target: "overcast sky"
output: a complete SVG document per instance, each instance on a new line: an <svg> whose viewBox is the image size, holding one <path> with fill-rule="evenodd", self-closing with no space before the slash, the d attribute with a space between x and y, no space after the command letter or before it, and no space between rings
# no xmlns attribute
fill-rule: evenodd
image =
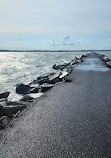
<svg viewBox="0 0 111 158"><path fill-rule="evenodd" d="M63 50L68 49L72 50L81 49L111 49L111 0L0 0L0 49L52 49L56 50L61 49Z"/></svg>

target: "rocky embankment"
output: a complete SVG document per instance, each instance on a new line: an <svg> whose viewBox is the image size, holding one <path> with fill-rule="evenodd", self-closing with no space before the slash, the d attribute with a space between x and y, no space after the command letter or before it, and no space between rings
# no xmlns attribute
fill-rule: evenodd
<svg viewBox="0 0 111 158"><path fill-rule="evenodd" d="M44 76L39 76L38 78L27 85L23 84L23 83L16 85L16 90L15 90L17 94L21 95L21 99L17 102L13 102L8 99L10 92L5 92L0 94L0 129L3 129L9 125L10 125L14 118L18 116L23 110L27 108L27 102L33 102L34 99L38 98L44 94L47 91L53 87L54 87L54 85L60 82L70 82L72 81L68 79L68 75L72 72L74 67L81 62L83 62L85 57L86 57L90 54L86 54L79 57L75 57L71 62L62 64L63 65L53 65L52 68L56 70L56 72L43 75ZM97 55L106 63L108 67L111 67L111 60L104 55L100 54Z"/></svg>

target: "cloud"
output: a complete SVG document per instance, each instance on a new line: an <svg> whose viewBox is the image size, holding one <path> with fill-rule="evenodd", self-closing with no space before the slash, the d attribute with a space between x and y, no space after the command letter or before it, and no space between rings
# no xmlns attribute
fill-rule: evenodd
<svg viewBox="0 0 111 158"><path fill-rule="evenodd" d="M56 41L58 40L54 40L48 41L48 44L54 46L70 46L74 45L74 42L70 40L70 36L68 35L64 36L61 40Z"/></svg>
<svg viewBox="0 0 111 158"><path fill-rule="evenodd" d="M110 25L105 29L108 31L110 31L111 29L111 25Z"/></svg>

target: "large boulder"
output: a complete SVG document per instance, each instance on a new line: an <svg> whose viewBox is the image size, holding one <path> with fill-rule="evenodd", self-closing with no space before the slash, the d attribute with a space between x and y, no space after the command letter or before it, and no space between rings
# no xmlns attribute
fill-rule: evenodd
<svg viewBox="0 0 111 158"><path fill-rule="evenodd" d="M32 88L28 93L28 94L33 93L38 93L40 88Z"/></svg>
<svg viewBox="0 0 111 158"><path fill-rule="evenodd" d="M61 75L58 77L61 79L68 75L69 73L67 71L63 71Z"/></svg>
<svg viewBox="0 0 111 158"><path fill-rule="evenodd" d="M8 92L1 93L0 95L0 99L7 98L9 96L10 92L6 91Z"/></svg>
<svg viewBox="0 0 111 158"><path fill-rule="evenodd" d="M34 101L32 100L38 98L44 94L42 93L31 93L33 94L29 94L25 95L21 100L20 98L20 101L27 102Z"/></svg>
<svg viewBox="0 0 111 158"><path fill-rule="evenodd" d="M61 65L56 65L56 64L51 67L56 70L57 70L61 69L59 70L62 70L67 67L70 63L66 63Z"/></svg>
<svg viewBox="0 0 111 158"><path fill-rule="evenodd" d="M111 68L111 61L109 61L107 62L106 63L109 68Z"/></svg>
<svg viewBox="0 0 111 158"><path fill-rule="evenodd" d="M4 116L4 113L3 106L0 106L0 117Z"/></svg>
<svg viewBox="0 0 111 158"><path fill-rule="evenodd" d="M18 84L16 87L16 91L18 94L22 94L26 95L30 90L31 89L29 85L25 85L22 83L23 84Z"/></svg>
<svg viewBox="0 0 111 158"><path fill-rule="evenodd" d="M12 105L8 106L4 106L3 108L4 112L4 115L10 117L11 119L14 115L15 114L19 111L20 111L20 112L28 106L25 105L13 106L14 105L10 106Z"/></svg>
<svg viewBox="0 0 111 158"><path fill-rule="evenodd" d="M36 85L40 84L40 85L46 82L48 82L50 76L52 76L56 73L48 73L48 74L41 76L40 76L35 80L33 81L28 85L32 86L30 85L34 86L36 83Z"/></svg>
<svg viewBox="0 0 111 158"><path fill-rule="evenodd" d="M52 84L45 83L40 86L41 88L41 92L45 92L50 89L55 85Z"/></svg>
<svg viewBox="0 0 111 158"><path fill-rule="evenodd" d="M60 71L55 72L57 73L52 73L42 76L39 77L35 80L30 83L30 86L35 84L39 84L42 85L44 83L55 84L55 83L60 81L59 77L61 73Z"/></svg>

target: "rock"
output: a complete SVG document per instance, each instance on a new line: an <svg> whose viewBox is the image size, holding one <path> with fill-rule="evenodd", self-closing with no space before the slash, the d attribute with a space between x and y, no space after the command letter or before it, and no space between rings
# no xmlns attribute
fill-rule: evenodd
<svg viewBox="0 0 111 158"><path fill-rule="evenodd" d="M103 59L106 63L107 62L111 60L109 58L105 56Z"/></svg>
<svg viewBox="0 0 111 158"><path fill-rule="evenodd" d="M0 95L0 99L7 98L9 96L10 92L6 91L8 92L1 93Z"/></svg>
<svg viewBox="0 0 111 158"><path fill-rule="evenodd" d="M41 76L39 76L36 80L32 81L29 85L31 86L32 84L34 86L36 84L40 84L40 85L47 82L49 79L49 77L54 75L56 73L48 73L48 74Z"/></svg>
<svg viewBox="0 0 111 158"><path fill-rule="evenodd" d="M5 116L7 116L11 118L12 118L14 114L16 114L19 110L20 112L28 106L25 105L13 106L14 105L10 106L12 105L8 106L4 106L3 108Z"/></svg>
<svg viewBox="0 0 111 158"><path fill-rule="evenodd" d="M25 85L22 83L23 84L18 84L16 88L16 92L19 94L24 94L25 96L28 92L29 90L30 92L30 88L31 89L29 85Z"/></svg>
<svg viewBox="0 0 111 158"><path fill-rule="evenodd" d="M40 84L40 85L44 83L55 84L55 83L60 81L59 77L61 73L59 70L58 72L49 74L42 76L38 77L37 79L30 83L30 85L39 84Z"/></svg>
<svg viewBox="0 0 111 158"><path fill-rule="evenodd" d="M64 77L64 81L67 82L72 82L72 80L67 77Z"/></svg>
<svg viewBox="0 0 111 158"><path fill-rule="evenodd" d="M74 65L79 63L79 61L77 57L75 57L70 63L70 65Z"/></svg>
<svg viewBox="0 0 111 158"><path fill-rule="evenodd" d="M61 72L59 71L57 72L53 75L49 77L48 81L45 83L54 84L61 81L62 80L58 77L61 75Z"/></svg>
<svg viewBox="0 0 111 158"><path fill-rule="evenodd" d="M40 88L32 88L28 93L28 94L33 93L38 93Z"/></svg>
<svg viewBox="0 0 111 158"><path fill-rule="evenodd" d="M30 84L31 89L35 88L39 88L39 84Z"/></svg>
<svg viewBox="0 0 111 158"><path fill-rule="evenodd" d="M70 65L69 66L68 65L66 69L63 70L66 71L69 73L71 73L72 72L75 65L74 66Z"/></svg>
<svg viewBox="0 0 111 158"><path fill-rule="evenodd" d="M109 68L111 68L111 61L109 61L107 62L106 63Z"/></svg>
<svg viewBox="0 0 111 158"><path fill-rule="evenodd" d="M44 94L42 93L31 93L33 94L28 94L23 97L20 101L28 102L29 101L34 101L32 100L38 98Z"/></svg>
<svg viewBox="0 0 111 158"><path fill-rule="evenodd" d="M61 79L68 75L68 72L67 71L63 71L61 75L58 77Z"/></svg>
<svg viewBox="0 0 111 158"><path fill-rule="evenodd" d="M55 85L52 84L45 83L41 85L41 92L45 92L50 89Z"/></svg>
<svg viewBox="0 0 111 158"><path fill-rule="evenodd" d="M16 101L12 102L13 101L9 101L8 100L7 105L9 105L13 106L11 105L16 106L21 105L25 105L25 103L20 102Z"/></svg>
<svg viewBox="0 0 111 158"><path fill-rule="evenodd" d="M6 105L7 101L6 99L0 99L0 105L2 106Z"/></svg>
<svg viewBox="0 0 111 158"><path fill-rule="evenodd" d="M0 106L0 117L4 116L4 113L3 106Z"/></svg>
<svg viewBox="0 0 111 158"><path fill-rule="evenodd" d="M80 59L84 58L85 56L86 55L81 55Z"/></svg>
<svg viewBox="0 0 111 158"><path fill-rule="evenodd" d="M61 69L59 70L62 70L67 67L70 63L66 63L61 65L56 65L56 64L51 67L56 70L57 70Z"/></svg>
<svg viewBox="0 0 111 158"><path fill-rule="evenodd" d="M11 120L12 119L7 116L4 116L0 118L0 130L4 129L9 123Z"/></svg>

